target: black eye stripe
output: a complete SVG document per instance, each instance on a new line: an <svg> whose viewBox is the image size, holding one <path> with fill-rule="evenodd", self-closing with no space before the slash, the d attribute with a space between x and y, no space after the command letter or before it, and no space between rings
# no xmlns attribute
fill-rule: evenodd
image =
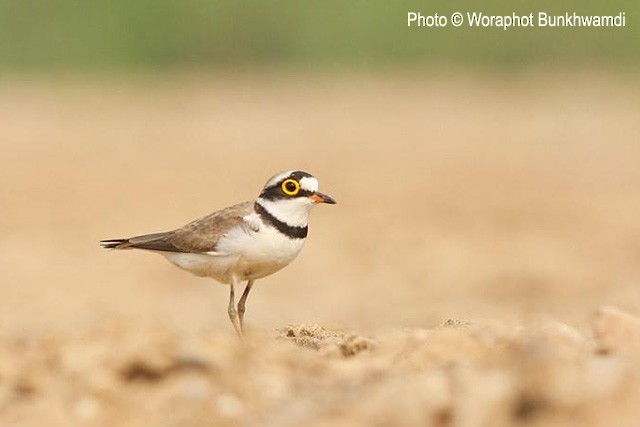
<svg viewBox="0 0 640 427"><path fill-rule="evenodd" d="M300 182L304 178L313 178L313 175L303 171L294 171L287 176L281 179L277 182L263 189L260 195L261 198L268 200L278 200L312 196L316 192L302 188ZM286 194L287 192L294 193L296 183L286 183L287 180L296 181L298 187L300 187L295 194ZM283 188L283 183L286 187Z"/></svg>
<svg viewBox="0 0 640 427"><path fill-rule="evenodd" d="M285 194L282 190L281 185L283 183L277 183L279 184L265 188L260 195L261 198L268 200L276 200L296 198L303 197L309 197L314 194L314 192L301 188L298 193L294 196L290 196Z"/></svg>

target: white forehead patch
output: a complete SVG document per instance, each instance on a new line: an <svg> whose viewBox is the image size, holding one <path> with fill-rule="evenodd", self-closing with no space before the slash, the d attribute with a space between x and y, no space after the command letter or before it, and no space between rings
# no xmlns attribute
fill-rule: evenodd
<svg viewBox="0 0 640 427"><path fill-rule="evenodd" d="M318 189L318 181L316 178L312 177L303 177L300 181L300 186L302 189L307 190L312 192L316 192Z"/></svg>

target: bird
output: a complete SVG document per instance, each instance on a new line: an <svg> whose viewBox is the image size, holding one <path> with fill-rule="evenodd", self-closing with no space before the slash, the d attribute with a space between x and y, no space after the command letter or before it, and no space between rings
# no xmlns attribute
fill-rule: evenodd
<svg viewBox="0 0 640 427"><path fill-rule="evenodd" d="M139 249L159 254L178 267L198 276L211 278L231 287L227 312L234 329L241 339L245 332L244 320L246 300L255 282L280 270L293 261L301 251L307 238L309 215L313 207L318 204L337 204L333 198L318 191L318 179L309 173L299 170L288 170L278 173L269 179L256 199L224 208L171 231L148 234L125 238L101 240L100 244L103 248L115 250ZM235 303L235 289L246 280L246 285L237 305Z"/></svg>

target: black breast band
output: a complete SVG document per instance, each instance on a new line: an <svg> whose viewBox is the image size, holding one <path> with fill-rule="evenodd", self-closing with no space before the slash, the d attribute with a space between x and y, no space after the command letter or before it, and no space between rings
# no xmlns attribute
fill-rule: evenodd
<svg viewBox="0 0 640 427"><path fill-rule="evenodd" d="M256 201L255 206L255 210L261 217L265 222L274 227L280 232L290 238L295 239L303 239L307 237L308 231L308 226L303 227L295 226L291 226L284 222L279 220L266 210L266 209Z"/></svg>

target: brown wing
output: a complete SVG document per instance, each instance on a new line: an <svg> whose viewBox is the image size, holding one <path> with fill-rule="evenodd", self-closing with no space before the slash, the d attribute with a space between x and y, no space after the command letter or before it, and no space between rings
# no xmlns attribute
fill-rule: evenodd
<svg viewBox="0 0 640 427"><path fill-rule="evenodd" d="M253 202L247 202L235 205L209 215L201 219L192 222L179 229L174 231L172 235L168 240L171 244L177 248L187 252L205 252L214 251L220 239L231 229L235 227L245 225L243 217L253 212Z"/></svg>
<svg viewBox="0 0 640 427"><path fill-rule="evenodd" d="M220 239L231 229L245 224L243 217L253 212L253 202L245 202L216 212L188 224L179 229L163 233L157 233L139 236L127 239L103 241L103 246L118 249L137 248L151 250L177 252L207 252L214 251Z"/></svg>

